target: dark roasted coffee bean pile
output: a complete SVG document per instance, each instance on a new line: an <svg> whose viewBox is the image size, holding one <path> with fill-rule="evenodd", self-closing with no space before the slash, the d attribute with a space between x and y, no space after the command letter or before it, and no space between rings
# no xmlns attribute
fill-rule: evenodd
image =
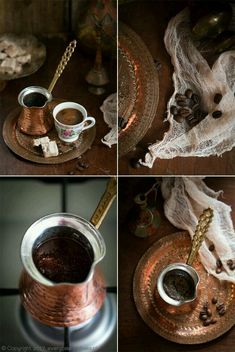
<svg viewBox="0 0 235 352"><path fill-rule="evenodd" d="M172 105L170 108L170 112L174 115L174 119L179 123L181 123L185 120L190 127L192 127L196 125L202 120L206 117L207 113L202 111L200 108L200 99L198 95L194 93L191 89L187 89L184 94L177 93L175 96L175 99L177 106Z"/></svg>
<svg viewBox="0 0 235 352"><path fill-rule="evenodd" d="M212 317L212 312L209 306L208 302L205 302L201 311L200 310L199 319L203 321L203 325L205 326L209 326L210 324L214 324L218 321Z"/></svg>
<svg viewBox="0 0 235 352"><path fill-rule="evenodd" d="M187 89L184 94L176 93L175 99L177 106L173 105L170 107L170 111L173 116L175 121L181 123L185 120L191 128L196 125L207 116L207 113L202 111L200 107L200 97L196 94L190 89ZM221 93L215 93L213 100L216 105L220 103L223 97ZM217 119L223 116L222 111L218 110L212 111L212 118Z"/></svg>
<svg viewBox="0 0 235 352"><path fill-rule="evenodd" d="M204 303L199 315L199 319L202 321L204 326L208 326L211 324L215 324L217 321L217 319L213 317L217 314L217 318L219 315L219 317L223 316L226 312L226 309L224 303L218 303L218 299L216 297L212 297L211 301L212 305L211 307L209 307L209 303L207 302ZM214 307L212 306L216 306L216 308L212 308Z"/></svg>

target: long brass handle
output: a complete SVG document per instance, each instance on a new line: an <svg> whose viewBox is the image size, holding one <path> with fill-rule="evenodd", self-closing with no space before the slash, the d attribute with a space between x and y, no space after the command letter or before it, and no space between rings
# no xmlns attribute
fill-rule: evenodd
<svg viewBox="0 0 235 352"><path fill-rule="evenodd" d="M48 91L51 93L58 79L61 75L63 71L70 59L75 49L77 42L76 40L73 40L67 47L65 51L57 68L53 78L49 86Z"/></svg>
<svg viewBox="0 0 235 352"><path fill-rule="evenodd" d="M191 250L188 258L187 263L188 265L192 265L192 264L199 249L202 243L207 232L213 217L213 210L210 208L204 210L202 214L200 215L196 229L193 237Z"/></svg>
<svg viewBox="0 0 235 352"><path fill-rule="evenodd" d="M98 229L100 226L112 203L116 196L117 192L117 183L116 178L111 178L108 182L107 187L96 209L91 218L90 222Z"/></svg>

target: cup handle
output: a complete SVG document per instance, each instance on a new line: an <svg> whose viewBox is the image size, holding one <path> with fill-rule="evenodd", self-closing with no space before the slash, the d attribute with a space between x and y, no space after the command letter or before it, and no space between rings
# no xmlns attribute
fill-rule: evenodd
<svg viewBox="0 0 235 352"><path fill-rule="evenodd" d="M83 129L84 130L85 130L89 128L90 128L95 125L96 121L94 117L88 117L82 122L84 123L89 121L90 122L89 124L85 126L84 124Z"/></svg>

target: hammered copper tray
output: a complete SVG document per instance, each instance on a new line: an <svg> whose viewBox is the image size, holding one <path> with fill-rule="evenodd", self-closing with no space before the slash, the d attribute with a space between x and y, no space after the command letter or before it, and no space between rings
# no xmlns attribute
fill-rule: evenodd
<svg viewBox="0 0 235 352"><path fill-rule="evenodd" d="M191 245L191 240L188 234L184 232L180 232L165 237L154 243L141 258L138 264L134 275L133 290L134 298L138 312L146 323L154 332L171 341L182 344L196 344L208 342L220 336L229 330L235 323L235 285L225 281L221 282L211 275L208 275L198 258L193 265L199 274L200 280L198 291L198 298L193 303L184 305L180 307L174 307L169 305L162 300L159 295L156 288L156 281L159 274L162 269L169 264L175 262L186 262ZM199 315L203 305L208 300L214 316L218 322L205 327L199 319ZM219 302L225 304L226 310L226 314L221 317L218 316L215 305L210 304L212 297L217 297Z"/></svg>
<svg viewBox="0 0 235 352"><path fill-rule="evenodd" d="M59 149L59 156L53 157L45 158L40 148L33 147L33 139L38 137L29 136L21 133L17 127L17 122L18 118L21 108L17 108L10 113L7 117L4 123L3 128L3 138L7 146L16 154L27 160L37 163L46 164L59 164L67 161L72 160L80 156L90 148L95 138L96 131L95 126L82 132L77 141L73 143L63 143L59 138L56 131L54 125L52 130L47 133L47 135L51 140L55 140L57 142ZM49 104L49 109L52 111L55 106L62 101L54 101Z"/></svg>
<svg viewBox="0 0 235 352"><path fill-rule="evenodd" d="M131 29L126 25L120 22L119 27L119 109L118 116L123 118L128 124L119 132L119 156L124 155L136 146L139 141L143 138L150 126L156 114L159 96L158 74L152 57L148 49L139 36Z"/></svg>

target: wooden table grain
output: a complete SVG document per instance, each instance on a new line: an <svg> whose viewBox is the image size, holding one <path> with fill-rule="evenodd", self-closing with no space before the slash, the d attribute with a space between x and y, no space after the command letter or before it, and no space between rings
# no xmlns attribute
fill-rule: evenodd
<svg viewBox="0 0 235 352"><path fill-rule="evenodd" d="M132 205L132 198L139 192L148 190L154 182L154 178L132 178L120 177L119 180L119 352L174 352L178 351L187 352L197 351L206 352L230 352L234 350L235 342L235 329L234 327L227 333L215 340L204 344L194 345L183 345L174 343L166 340L155 333L146 325L138 313L133 299L132 286L135 269L141 257L154 242L163 237L178 231L165 217L163 211L163 200L159 191L157 198L157 207L161 216L161 224L157 234L144 239L138 238L130 234L127 227L128 219L128 213ZM222 178L206 178L207 185L216 191L223 190L224 192L220 199L232 207L232 218L235 225L235 178Z"/></svg>
<svg viewBox="0 0 235 352"><path fill-rule="evenodd" d="M200 175L231 175L235 174L235 148L219 157L215 156L207 157L189 157L185 158L179 157L167 160L157 159L151 169L146 167L135 168L131 167L130 162L132 158L136 159L141 158L142 160L147 150L148 146L163 138L164 133L168 130L168 123L163 123L167 102L173 92L173 84L172 79L173 67L171 64L170 57L166 51L163 40L164 34L168 21L187 5L188 1L183 0L173 1L160 1L136 1L123 5L119 7L119 19L130 26L140 36L147 46L154 59L161 63L161 67L159 74L159 101L156 116L151 126L145 136L139 144L136 149L119 159L119 173L123 175L133 174L134 175Z"/></svg>
<svg viewBox="0 0 235 352"><path fill-rule="evenodd" d="M111 81L105 94L101 96L97 96L88 92L88 86L85 80L85 76L94 63L94 58L83 53L78 46L75 51L71 59L57 83L53 91L53 97L77 102L85 106L91 116L96 117L96 136L92 146L82 157L82 160L89 164L89 167L83 170L76 169L78 159L61 164L55 165L49 165L37 164L23 159L12 152L5 144L2 137L2 127L5 119L10 112L18 106L17 97L20 91L27 86L36 85L44 87L48 87L57 66L68 42L64 37L55 37L51 39L41 39L45 42L47 49L47 56L45 64L35 73L27 77L7 82L7 86L0 94L0 175L66 175L72 173L79 175L115 175L117 162L116 155L116 145L110 148L102 143L101 140L110 130L104 121L100 107L107 96L116 91L116 62L115 58L105 61Z"/></svg>

